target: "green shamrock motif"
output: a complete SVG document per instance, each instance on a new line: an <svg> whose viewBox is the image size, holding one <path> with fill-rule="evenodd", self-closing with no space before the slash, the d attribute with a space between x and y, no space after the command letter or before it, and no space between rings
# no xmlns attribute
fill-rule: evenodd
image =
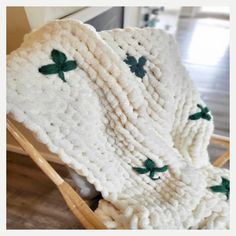
<svg viewBox="0 0 236 236"><path fill-rule="evenodd" d="M128 55L130 54L125 54L127 55L127 58L123 61L127 64L128 64L132 73L135 73L136 76L142 79L145 75L146 74L146 70L144 70L143 66L144 66L146 62L146 58L143 56L141 56L138 60L138 62L135 58L135 57Z"/></svg>
<svg viewBox="0 0 236 236"><path fill-rule="evenodd" d="M211 116L207 113L209 113L209 111L208 107L204 107L203 109L203 106L199 104L197 104L197 107L200 108L201 111L191 115L189 117L190 120L197 120L201 118L205 119L209 121L211 120Z"/></svg>
<svg viewBox="0 0 236 236"><path fill-rule="evenodd" d="M227 197L227 199L229 199L230 187L230 181L222 177L222 181L221 185L219 185L211 186L210 189L214 192L219 192L224 193Z"/></svg>
<svg viewBox="0 0 236 236"><path fill-rule="evenodd" d="M160 168L158 167L156 167L155 163L150 159L148 158L144 163L145 168L137 167L133 167L133 168L137 173L141 174L145 174L149 172L149 176L152 180L156 180L160 179L160 177L156 178L154 178L155 173L158 172L163 172L167 171L168 167L167 165L164 166Z"/></svg>
<svg viewBox="0 0 236 236"><path fill-rule="evenodd" d="M53 49L51 53L51 58L55 63L56 64L51 64L45 65L39 68L39 72L45 75L58 74L58 76L63 80L61 81L66 82L64 74L64 72L69 72L67 71L74 70L77 66L76 61L70 60L67 61L67 58L65 54L55 49Z"/></svg>

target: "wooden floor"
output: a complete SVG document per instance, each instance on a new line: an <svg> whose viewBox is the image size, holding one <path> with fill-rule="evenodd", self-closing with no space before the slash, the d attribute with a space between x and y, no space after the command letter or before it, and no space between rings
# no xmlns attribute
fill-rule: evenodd
<svg viewBox="0 0 236 236"><path fill-rule="evenodd" d="M29 157L9 152L7 154L7 229L84 229L67 207L60 193L55 186L42 172L33 162ZM60 175L76 189L67 169L63 166L58 164L52 164L53 166ZM92 209L96 207L97 202L98 204L98 199L88 201L88 203Z"/></svg>
<svg viewBox="0 0 236 236"><path fill-rule="evenodd" d="M197 18L193 19L183 18L179 18L178 30L176 36L179 45L181 58L183 63L197 86L202 98L212 112L214 119L214 124L215 126L214 133L230 137L229 136L229 116L230 118L229 109L229 36L230 32L228 20L224 20L211 18ZM212 161L222 153L222 149L211 146L210 145L208 149ZM224 167L229 168L229 163Z"/></svg>
<svg viewBox="0 0 236 236"><path fill-rule="evenodd" d="M215 121L215 133L229 136L229 44L228 39L229 29L228 22L214 20L198 19L188 20L190 19L181 19L179 23L179 29L177 34L177 38L180 46L182 60L189 71L192 78L196 83L206 103L213 113ZM59 192L49 180L35 165L29 158L11 153L7 153L7 229L79 229L83 228L68 209L63 200ZM73 183L66 168L60 165L54 164L55 169L70 182ZM223 151L212 146L209 150L212 160ZM95 200L88 203L93 206L98 202Z"/></svg>
<svg viewBox="0 0 236 236"><path fill-rule="evenodd" d="M177 33L177 40L179 44L182 61L189 72L191 77L196 84L201 94L203 99L213 114L215 127L215 133L226 136L229 136L229 32L229 21L211 18L192 19L180 18Z"/></svg>

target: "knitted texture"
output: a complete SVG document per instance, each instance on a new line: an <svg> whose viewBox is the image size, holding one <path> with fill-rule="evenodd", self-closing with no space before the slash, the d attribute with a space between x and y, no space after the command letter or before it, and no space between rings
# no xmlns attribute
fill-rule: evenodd
<svg viewBox="0 0 236 236"><path fill-rule="evenodd" d="M228 203L223 193L214 193L208 189L209 184L214 185L221 183L221 175L226 174L211 168L206 164L207 154L206 148L212 128L212 124L205 124L205 119L194 121L188 119L189 115L196 113L197 103L205 106L189 79L185 75L179 59L170 58L175 52L171 38L162 31L129 29L122 32L131 31L147 40L149 38L153 44L149 43L152 48L151 52L145 47L137 55L130 49L121 50L122 45L111 47L114 37L110 37L110 32L101 36L91 27L74 20L64 20L51 22L27 36L20 48L8 56L7 73L7 110L20 122L37 134L40 141L44 143L69 166L95 186L96 190L101 192L103 198L96 212L109 228L175 229L188 228L228 228L227 217ZM145 162L150 174L139 174L134 168L143 167ZM40 69L56 63L57 69L47 71ZM52 53L56 51L62 56L57 61L53 60ZM125 62L127 54L137 58L130 63ZM186 141L185 129L189 130L190 140ZM156 40L161 34L162 50ZM63 64L67 61L75 63L68 68ZM208 208L210 199L216 199L212 207ZM174 90L173 79L177 80L178 88ZM185 96L179 92L186 88ZM201 171L195 167L204 166ZM183 73L178 77L176 72ZM193 122L200 122L194 126ZM178 71L173 73L175 67ZM120 47L120 53L116 50ZM198 135L200 129L202 134ZM201 210L205 206L206 210Z"/></svg>
<svg viewBox="0 0 236 236"><path fill-rule="evenodd" d="M207 108L199 104L205 104L201 99L197 90L190 79L188 73L181 63L176 42L171 36L162 31L148 28L144 29L130 28L122 30L118 29L106 31L100 33L103 38L121 58L123 61L128 56L133 56L137 58L145 57L146 61L144 68L146 74L142 81L137 80L144 94L148 94L145 98L149 105L149 115L154 123L153 127L168 140L168 134L173 141L173 147L177 148L181 155L188 163L190 165L201 169L207 181L207 186L212 186L214 182L221 183L221 176L229 176L228 170L222 170L219 171L210 164L207 149L213 129L213 122L209 122L212 118ZM194 225L191 218L185 226L188 228L191 224L193 228L229 228L229 206L225 201L226 199L220 195L216 197L211 191L207 191L206 194L194 212L197 214ZM199 120L193 124L192 120ZM211 213L215 216L208 217ZM217 209L213 209L214 203ZM200 219L206 217L205 221ZM196 116L192 119L193 114Z"/></svg>
<svg viewBox="0 0 236 236"><path fill-rule="evenodd" d="M142 29L128 28L123 30L119 29L101 32L101 35L106 42L124 61L127 57L127 54L137 58L144 56L147 60L144 66L146 73L142 81L137 78L137 82L142 90L144 97L148 104L148 114L154 122L153 126L155 127L157 131L166 141L173 140L175 146L181 153L184 159L196 167L200 167L209 163L207 148L213 129L213 123L202 119L196 122L189 119L189 116L195 113L199 110L196 104L204 104L200 97L198 92L192 81L189 77L188 73L181 63L176 43L174 39L163 31L150 28Z"/></svg>

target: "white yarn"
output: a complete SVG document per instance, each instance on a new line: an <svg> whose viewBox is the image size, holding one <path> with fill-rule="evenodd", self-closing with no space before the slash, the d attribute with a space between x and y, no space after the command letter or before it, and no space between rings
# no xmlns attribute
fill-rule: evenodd
<svg viewBox="0 0 236 236"><path fill-rule="evenodd" d="M88 199L92 199L98 196L99 192L95 189L94 185L90 184L85 177L82 176L77 173L77 172L70 168L68 168L68 170L76 185L77 186L79 187L79 195L83 198Z"/></svg>
<svg viewBox="0 0 236 236"><path fill-rule="evenodd" d="M158 133L162 135L166 141L173 140L175 146L181 153L184 159L192 164L196 167L200 167L209 163L207 149L213 129L213 122L208 122L202 119L197 122L188 119L189 115L194 113L198 110L196 104L200 104L205 105L201 99L197 90L181 62L176 43L172 36L168 35L164 31L151 28L140 29L136 28L128 28L124 29L118 29L101 32L100 34L109 46L124 60L127 53L137 58L145 56L149 62L145 66L146 74L142 83L139 77L137 80L149 105L149 115L154 122L153 126L155 127Z"/></svg>
<svg viewBox="0 0 236 236"><path fill-rule="evenodd" d="M103 197L96 212L109 228L165 229L198 228L227 228L227 203L224 195L210 192L207 187L211 181L219 183L215 170L210 170L205 159L201 161L201 149L206 147L212 125L202 121L198 122L189 121L186 117L195 112L197 102L201 102L196 90L187 77L178 59L170 57L176 53L172 46L172 39L163 32L156 30L146 30L130 29L98 34L90 27L74 20L64 20L51 22L27 36L20 48L8 56L7 73L7 93L8 113L12 113L17 120L36 133L40 141L46 144L52 152L57 153L62 160L95 186L96 190L101 192ZM44 75L37 70L42 66L53 63L50 57L53 48L63 52L69 60L75 60L78 66L75 70L65 72L66 84L56 74ZM122 60L125 52L138 56L145 56L148 60L145 66L147 73L142 84ZM168 171L160 174L161 180L152 181L147 174L139 175L131 167L142 167L147 157L153 160L158 167L168 165ZM145 47L140 48L133 44L139 38ZM206 211L200 210L212 200L216 199ZM118 51L117 45L123 41L124 50ZM186 131L190 136L189 142L186 139ZM136 36L130 44L131 34ZM183 105L185 100L190 101L188 105ZM196 170L201 166L204 170ZM172 82L175 78L177 85ZM189 91L183 90L182 85ZM192 97L190 92L197 95Z"/></svg>
<svg viewBox="0 0 236 236"><path fill-rule="evenodd" d="M130 28L126 29L118 29L106 31L100 33L103 38L121 58L123 61L126 57L127 53L132 55L138 58L144 55L148 60L148 65L144 68L147 71L142 84L137 76L137 80L141 86L145 87L142 91L148 92L152 97L145 97L150 105L154 107L156 117L152 116L153 112L149 114L154 122L154 127L167 139L169 134L173 139L174 145L181 154L181 157L185 159L188 163L196 168L202 168L204 174L208 180L215 178L219 178L217 183L208 181L208 186L220 184L221 180L220 176L228 175L228 170L221 170L221 175L219 173L213 177L213 172L217 170L210 165L207 151L207 147L213 130L213 123L202 120L196 123L188 120L188 115L196 112L196 103L205 105L201 99L197 90L190 79L188 73L182 65L175 40L163 31L149 28L144 29ZM223 222L223 227L229 228L229 210L224 197L223 202L214 198L214 194L210 193L211 197L217 206L223 206L225 218L215 225L210 226L209 222L207 224L209 228L221 228ZM198 215L199 219L204 216L199 214L203 204L207 204L207 210L211 212L208 200L204 198L195 211ZM160 103L164 105L166 113L158 111L158 107ZM158 75L153 76L153 71L158 71ZM196 227L204 228L201 222L201 226L197 225ZM155 125L162 124L161 128ZM154 102L151 101L156 98L159 98ZM221 198L223 194L218 194ZM193 220L189 218L189 223ZM159 120L156 116L160 115ZM210 221L208 219L202 222ZM158 63L160 59L162 63Z"/></svg>

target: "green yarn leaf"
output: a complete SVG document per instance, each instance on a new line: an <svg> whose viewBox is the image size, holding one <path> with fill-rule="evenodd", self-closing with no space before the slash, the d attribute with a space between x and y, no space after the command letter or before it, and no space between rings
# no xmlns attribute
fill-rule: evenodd
<svg viewBox="0 0 236 236"><path fill-rule="evenodd" d="M76 68L77 66L76 62L74 61L69 61L65 62L62 66L62 71L67 72Z"/></svg>
<svg viewBox="0 0 236 236"><path fill-rule="evenodd" d="M201 109L202 111L203 107L203 106L199 104L197 104L197 107Z"/></svg>
<svg viewBox="0 0 236 236"><path fill-rule="evenodd" d="M146 59L143 55L141 58L140 56L138 63L140 66L144 66L147 60Z"/></svg>
<svg viewBox="0 0 236 236"><path fill-rule="evenodd" d="M149 172L149 170L145 168L133 167L133 168L136 172L140 174L144 174Z"/></svg>
<svg viewBox="0 0 236 236"><path fill-rule="evenodd" d="M226 193L227 201L229 198L229 192Z"/></svg>
<svg viewBox="0 0 236 236"><path fill-rule="evenodd" d="M166 165L160 168L156 167L153 169L157 172L164 172L168 170L168 166Z"/></svg>
<svg viewBox="0 0 236 236"><path fill-rule="evenodd" d="M209 121L211 120L211 117L209 113L208 115L209 110L208 107L204 107L203 109L203 106L199 104L197 104L197 107L201 109L201 111L191 115L189 117L190 120L196 120L201 119L199 118L205 119Z"/></svg>
<svg viewBox="0 0 236 236"><path fill-rule="evenodd" d="M58 65L63 64L66 60L67 58L65 54L55 49L53 49L51 53L51 57L54 62Z"/></svg>
<svg viewBox="0 0 236 236"><path fill-rule="evenodd" d="M222 185L224 185L226 189L229 189L230 188L230 184L229 180L223 177L222 178Z"/></svg>
<svg viewBox="0 0 236 236"><path fill-rule="evenodd" d="M210 121L211 120L211 116L208 114L203 113L202 116L202 118L207 120Z"/></svg>
<svg viewBox="0 0 236 236"><path fill-rule="evenodd" d="M224 186L220 185L216 186L211 186L210 189L214 192L220 192L224 193L226 190Z"/></svg>
<svg viewBox="0 0 236 236"><path fill-rule="evenodd" d="M137 72L135 71L137 70L136 66L131 66L130 68L131 72L136 74ZM138 75L136 75L136 76L137 76Z"/></svg>
<svg viewBox="0 0 236 236"><path fill-rule="evenodd" d="M196 113L192 115L189 116L189 119L192 120L197 120L201 118L202 114L203 113L200 112Z"/></svg>
<svg viewBox="0 0 236 236"><path fill-rule="evenodd" d="M55 64L48 64L50 65L46 65L39 68L39 72L45 75L53 74L58 73L59 69L57 65Z"/></svg>
<svg viewBox="0 0 236 236"><path fill-rule="evenodd" d="M145 167L149 170L153 169L155 167L155 163L150 159L148 158L144 163Z"/></svg>
<svg viewBox="0 0 236 236"><path fill-rule="evenodd" d="M154 178L155 174L155 173L159 172L163 172L167 171L168 167L167 165L166 165L162 167L156 167L156 165L154 161L152 161L149 157L148 159L144 161L144 164L145 168L135 167L132 168L136 171L136 172L140 174L144 174L150 172L149 175L149 176L152 180L156 180L160 179L160 177L156 178Z"/></svg>
<svg viewBox="0 0 236 236"><path fill-rule="evenodd" d="M146 70L144 70L143 66L144 66L146 62L146 58L143 56L141 56L138 60L138 62L135 57L131 56L128 54L127 53L127 58L123 61L127 64L128 64L132 73L135 73L136 76L142 79L145 75L146 74Z"/></svg>
<svg viewBox="0 0 236 236"><path fill-rule="evenodd" d="M66 82L63 71L59 71L58 74L58 76L63 80L61 81Z"/></svg>
<svg viewBox="0 0 236 236"><path fill-rule="evenodd" d="M230 187L230 182L229 180L222 177L222 181L221 185L217 185L209 187L213 192L217 192L224 193L226 195L227 199L229 199Z"/></svg>
<svg viewBox="0 0 236 236"><path fill-rule="evenodd" d="M138 64L137 63L137 62L135 58L131 56L127 56L127 58L123 61L126 63L130 65Z"/></svg>
<svg viewBox="0 0 236 236"><path fill-rule="evenodd" d="M142 78L145 76L146 71L141 68L137 69L136 69L135 73L137 77Z"/></svg>
<svg viewBox="0 0 236 236"><path fill-rule="evenodd" d="M152 180L156 180L160 179L160 177L156 178L154 178L155 172L153 169L152 172L151 170L149 176Z"/></svg>
<svg viewBox="0 0 236 236"><path fill-rule="evenodd" d="M62 72L68 72L68 71L76 69L77 66L76 61L71 60L67 61L66 62L67 58L66 55L62 52L59 51L55 49L53 49L51 53L51 57L55 64L44 65L38 69L39 72L45 75L58 74L59 78L61 78L63 82L66 82L64 73Z"/></svg>
<svg viewBox="0 0 236 236"><path fill-rule="evenodd" d="M203 114L204 113L208 113L209 111L208 107L206 107L202 109Z"/></svg>

